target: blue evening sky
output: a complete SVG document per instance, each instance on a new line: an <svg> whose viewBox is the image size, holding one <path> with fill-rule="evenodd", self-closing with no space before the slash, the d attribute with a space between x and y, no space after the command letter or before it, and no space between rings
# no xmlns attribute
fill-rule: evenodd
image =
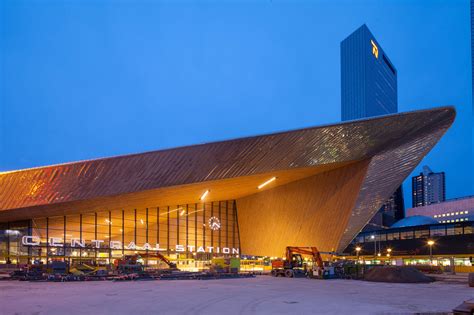
<svg viewBox="0 0 474 315"><path fill-rule="evenodd" d="M471 107L470 17L469 1L335 1L40 1L2 0L0 6L0 106L1 110L0 149L0 171L145 151L298 128L340 121L340 41L365 22L399 71L399 112L455 104L458 114L455 125L416 169L417 174L426 163L435 171L445 171L447 175L447 194L449 198L473 194L471 164ZM408 179L404 186L407 206L411 206L411 185Z"/></svg>

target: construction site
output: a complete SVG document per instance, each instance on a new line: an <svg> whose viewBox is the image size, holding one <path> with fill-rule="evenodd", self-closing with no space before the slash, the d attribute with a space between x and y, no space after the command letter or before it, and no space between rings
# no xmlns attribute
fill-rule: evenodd
<svg viewBox="0 0 474 315"><path fill-rule="evenodd" d="M457 274L444 272L439 266L429 265L405 266L395 266L387 264L367 264L362 261L339 256L332 252L321 252L315 247L309 247L287 246L284 258L266 258L215 257L206 263L201 270L197 271L180 270L176 263L160 253L140 254L127 255L120 259L116 259L113 264L105 266L93 266L83 262L71 264L60 260L54 260L46 265L38 260L31 264L20 267L16 266L2 266L0 274L1 283L8 285L17 281L22 283L81 282L110 283L119 282L168 281L181 280L185 282L199 280L207 280L246 279L263 278L284 278L297 283L298 279L304 279L330 286L332 282L358 283L362 285L367 282L391 284L430 284L436 282L436 286L450 285L454 284L465 289L469 287L474 287L474 274ZM147 263L148 259L155 259L153 266ZM463 305L467 307L472 307L469 301ZM249 279L248 285L253 284Z"/></svg>
<svg viewBox="0 0 474 315"><path fill-rule="evenodd" d="M444 273L434 266L401 267L386 265L366 265L360 261L337 257L332 253L319 252L316 247L302 247L288 246L284 258L269 259L212 258L202 271L184 271L162 254L156 253L147 255L135 254L114 261L113 265L106 267L94 267L84 263L71 266L63 261L53 261L46 266L39 262L9 272L4 267L0 284L0 296L3 307L0 314L33 313L37 310L49 314L59 314L77 305L77 314L89 314L97 304L105 305L100 314L154 313L151 309L159 296L159 312L188 313L214 312L243 313L263 313L314 312L315 306L320 313L347 313L359 314L386 312L452 312L462 314L472 312L472 290L468 286L474 286L474 278L464 274L452 275ZM261 271L249 271L249 265L255 267L260 261ZM152 258L161 263L150 266L145 262ZM348 297L341 302L340 296Z"/></svg>

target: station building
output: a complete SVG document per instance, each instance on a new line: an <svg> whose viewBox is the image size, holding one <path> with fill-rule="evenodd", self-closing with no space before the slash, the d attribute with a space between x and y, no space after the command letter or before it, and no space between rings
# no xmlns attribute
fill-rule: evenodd
<svg viewBox="0 0 474 315"><path fill-rule="evenodd" d="M387 199L433 147L452 124L456 113L451 106L434 109L398 114L257 136L143 153L69 163L0 173L0 263L27 263L37 259L47 263L53 260L66 260L72 263L84 261L108 265L115 259L128 254L161 252L178 262L198 269L212 257L249 255L275 257L282 257L287 246L316 246L322 251L342 252ZM150 259L149 264L159 263Z"/></svg>
<svg viewBox="0 0 474 315"><path fill-rule="evenodd" d="M370 262L378 263L383 260L401 264L426 264L430 262L436 265L445 266L455 265L458 271L474 272L474 196L469 196L460 198L451 199L441 202L407 209L405 218L395 223L389 228L364 232L359 234L344 252L355 257L357 247L360 248L359 256ZM429 241L434 242L431 246L431 258Z"/></svg>
<svg viewBox="0 0 474 315"><path fill-rule="evenodd" d="M432 264L445 267L455 266L457 272L474 272L474 221L469 221L446 223L439 223L432 217L416 215L408 217L401 220L388 229L360 233L344 251L352 257L359 256L359 259L369 263L383 263L403 265L421 265Z"/></svg>

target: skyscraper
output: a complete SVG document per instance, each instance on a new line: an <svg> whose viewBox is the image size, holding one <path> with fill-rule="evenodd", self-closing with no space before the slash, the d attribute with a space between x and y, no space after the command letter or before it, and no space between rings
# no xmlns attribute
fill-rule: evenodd
<svg viewBox="0 0 474 315"><path fill-rule="evenodd" d="M341 117L343 121L389 114L398 112L397 81L397 71L378 42L365 24L364 24L341 42ZM404 217L404 207L402 187L400 186L368 224L367 229L383 226L389 226L394 222Z"/></svg>
<svg viewBox="0 0 474 315"><path fill-rule="evenodd" d="M472 86L473 100L472 104L474 110L474 0L471 0L470 2L471 18L471 68L472 74L471 72L472 78L472 82L471 80Z"/></svg>
<svg viewBox="0 0 474 315"><path fill-rule="evenodd" d="M471 118L474 118L474 0L470 0L471 26L471 75L472 81L471 79L472 88L471 86L472 98L472 113L473 117ZM472 137L471 140L472 140L471 144L471 170L473 170L474 168L474 124L471 124ZM474 181L471 181L471 188L474 189Z"/></svg>
<svg viewBox="0 0 474 315"><path fill-rule="evenodd" d="M424 166L423 171L420 175L412 177L412 206L415 207L423 206L442 202L446 200L445 193L445 172L434 173L428 166Z"/></svg>
<svg viewBox="0 0 474 315"><path fill-rule="evenodd" d="M384 115L398 112L397 83L397 71L378 42L365 24L364 24L341 42L341 91L342 109L341 113L343 121L375 116Z"/></svg>

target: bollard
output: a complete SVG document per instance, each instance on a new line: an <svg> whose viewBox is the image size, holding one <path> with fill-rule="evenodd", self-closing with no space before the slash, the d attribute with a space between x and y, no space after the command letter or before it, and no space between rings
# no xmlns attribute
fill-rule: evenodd
<svg viewBox="0 0 474 315"><path fill-rule="evenodd" d="M469 273L468 277L468 281L469 287L474 287L474 273Z"/></svg>

